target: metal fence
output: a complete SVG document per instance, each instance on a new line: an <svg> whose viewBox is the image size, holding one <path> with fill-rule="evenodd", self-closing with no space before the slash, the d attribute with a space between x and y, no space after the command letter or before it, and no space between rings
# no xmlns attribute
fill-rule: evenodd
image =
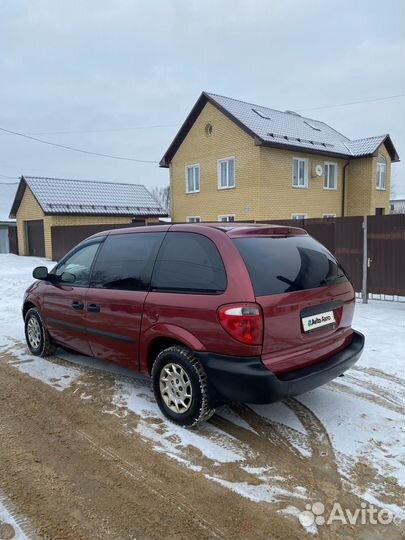
<svg viewBox="0 0 405 540"><path fill-rule="evenodd" d="M136 227L145 225L145 220L124 224L108 224L57 226L52 226L51 229L52 256L53 260L58 261L69 251L80 242L90 236L99 232L119 228Z"/></svg>
<svg viewBox="0 0 405 540"><path fill-rule="evenodd" d="M362 292L366 299L369 293L373 294L391 296L405 296L405 214L400 214L392 215L357 217L327 218L295 220L273 220L259 223L274 223L302 227L311 235L327 247L339 260L350 277L356 292Z"/></svg>
<svg viewBox="0 0 405 540"><path fill-rule="evenodd" d="M356 291L363 293L363 298L367 299L368 293L380 295L398 296L405 297L405 215L401 214L380 216L279 220L260 221L256 223L271 223L302 227L311 235L323 244L339 259L349 276ZM125 225L62 226L52 227L51 233L53 254L54 258L58 260L77 243L86 237L102 230L117 228L125 226L140 226L142 222Z"/></svg>

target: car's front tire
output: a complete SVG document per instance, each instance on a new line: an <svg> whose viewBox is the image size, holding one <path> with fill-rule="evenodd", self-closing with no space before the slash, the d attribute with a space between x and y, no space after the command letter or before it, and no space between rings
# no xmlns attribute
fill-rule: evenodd
<svg viewBox="0 0 405 540"><path fill-rule="evenodd" d="M215 410L212 406L206 373L202 365L190 350L181 346L172 346L160 352L155 361L152 368L152 386L158 406L166 417L173 422L184 427L192 427L201 422L208 419L214 414Z"/></svg>
<svg viewBox="0 0 405 540"><path fill-rule="evenodd" d="M28 310L25 316L25 335L27 344L32 354L38 356L49 356L55 353L56 347L53 343L39 310L34 307Z"/></svg>

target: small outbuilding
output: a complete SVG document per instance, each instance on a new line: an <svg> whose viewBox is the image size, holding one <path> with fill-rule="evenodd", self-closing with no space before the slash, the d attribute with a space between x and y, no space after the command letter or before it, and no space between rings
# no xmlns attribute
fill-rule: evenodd
<svg viewBox="0 0 405 540"><path fill-rule="evenodd" d="M0 254L11 253L18 253L17 243L16 224L15 220L0 220Z"/></svg>
<svg viewBox="0 0 405 540"><path fill-rule="evenodd" d="M105 229L129 226L138 226L158 223L160 217L167 216L167 211L153 197L144 185L113 182L83 181L79 180L21 176L10 214L11 220L16 218L19 254L48 258L52 260L58 260L76 244L88 236Z"/></svg>

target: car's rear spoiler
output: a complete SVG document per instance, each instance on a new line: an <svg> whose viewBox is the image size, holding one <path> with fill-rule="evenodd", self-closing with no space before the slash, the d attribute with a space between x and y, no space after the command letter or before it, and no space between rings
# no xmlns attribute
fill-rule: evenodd
<svg viewBox="0 0 405 540"><path fill-rule="evenodd" d="M307 232L302 228L280 225L271 225L258 227L252 226L246 226L230 228L226 231L229 236L233 238L238 238L248 236L281 236L286 237L307 235Z"/></svg>

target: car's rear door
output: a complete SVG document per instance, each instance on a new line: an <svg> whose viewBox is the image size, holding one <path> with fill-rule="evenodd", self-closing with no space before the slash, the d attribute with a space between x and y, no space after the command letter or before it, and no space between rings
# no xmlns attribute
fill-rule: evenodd
<svg viewBox="0 0 405 540"><path fill-rule="evenodd" d="M58 275L58 281L45 283L47 288L42 300L41 310L51 336L59 343L84 354L91 354L87 336L84 313L86 294L90 279L91 268L96 254L104 238L97 238L80 245L65 257L51 273ZM70 283L63 277L67 274L74 277L74 281Z"/></svg>
<svg viewBox="0 0 405 540"><path fill-rule="evenodd" d="M111 233L106 239L96 259L92 273L91 284L86 294L85 311L85 320L91 351L94 356L103 358L137 370L140 339L140 332L144 302L149 290L152 271L156 256L165 233L161 232L154 232L152 227L150 232L141 232Z"/></svg>
<svg viewBox="0 0 405 540"><path fill-rule="evenodd" d="M251 278L257 302L262 306L264 318L264 329L262 359L266 366L274 372L279 373L295 370L320 361L337 352L349 344L352 338L351 324L354 306L354 291L341 266L325 247L311 237L301 233L265 235L235 238L234 241L245 262Z"/></svg>

